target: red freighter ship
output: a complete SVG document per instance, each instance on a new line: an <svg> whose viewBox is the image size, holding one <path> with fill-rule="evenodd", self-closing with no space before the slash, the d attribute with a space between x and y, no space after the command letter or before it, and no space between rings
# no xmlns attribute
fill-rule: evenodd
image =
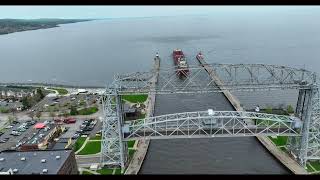
<svg viewBox="0 0 320 180"><path fill-rule="evenodd" d="M177 69L177 74L180 76L187 76L189 73L189 68L185 57L181 49L175 49L173 52L173 57L174 63Z"/></svg>

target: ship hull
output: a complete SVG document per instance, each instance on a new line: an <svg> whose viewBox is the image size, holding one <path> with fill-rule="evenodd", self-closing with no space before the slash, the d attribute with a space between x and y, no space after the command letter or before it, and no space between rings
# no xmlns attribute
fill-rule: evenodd
<svg viewBox="0 0 320 180"><path fill-rule="evenodd" d="M189 69L185 59L185 57L182 51L180 50L174 50L173 53L173 58L174 64L176 67L176 74L180 77L184 77L188 76L189 72ZM186 64L185 63L186 67L179 67L181 66L181 62L182 60L180 59L184 59L183 60Z"/></svg>

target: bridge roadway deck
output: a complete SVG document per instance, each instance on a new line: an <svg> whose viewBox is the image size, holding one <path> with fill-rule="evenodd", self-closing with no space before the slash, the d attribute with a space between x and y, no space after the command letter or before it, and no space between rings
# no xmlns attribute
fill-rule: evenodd
<svg viewBox="0 0 320 180"><path fill-rule="evenodd" d="M195 138L199 138L220 137L230 137L230 136L226 130L216 129L203 129L199 130L195 129L193 131L197 133L191 133L191 130L183 130L177 131L174 129L170 130L162 131L157 131L157 134L153 131L148 131L138 132L134 134L130 137L125 137L124 141L134 140L138 140L142 137L146 139L161 139L182 138L186 138L190 136L190 137ZM290 131L289 132L287 128L275 128L273 129L271 128L266 131L266 129L264 128L260 128L254 129L255 133L252 133L252 130L248 129L238 128L240 129L230 129L231 132L232 130L237 133L232 136L237 136L241 137L248 136L256 136L256 134L262 134L266 136L273 136L275 132L279 133L283 136L294 136L295 132L294 131Z"/></svg>
<svg viewBox="0 0 320 180"><path fill-rule="evenodd" d="M308 172L302 167L292 158L290 156L279 149L276 146L268 137L258 136L257 137L257 138L269 151L271 153L285 166L289 169L295 174L308 174ZM223 83L210 66L206 63L204 59L199 59L199 62L205 69L214 81L218 87L225 89L222 87L224 87ZM226 97L233 106L237 111L244 111L240 104L240 101L227 90L222 91Z"/></svg>
<svg viewBox="0 0 320 180"><path fill-rule="evenodd" d="M150 143L150 140L148 139L140 139L139 141L138 139L137 151L135 152L133 157L131 161L126 170L125 174L138 174L139 171L142 165L144 159L147 153L148 148ZM147 110L146 114L146 118L153 116L154 112L155 98L156 96L154 92L151 92L149 95ZM159 72L160 64L160 58L155 58L154 67L154 68L158 74ZM158 75L157 73L152 80L151 85L154 90L158 79Z"/></svg>

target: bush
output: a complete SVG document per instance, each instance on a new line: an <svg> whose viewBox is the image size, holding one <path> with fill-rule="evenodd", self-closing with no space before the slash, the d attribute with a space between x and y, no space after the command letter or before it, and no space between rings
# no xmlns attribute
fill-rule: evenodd
<svg viewBox="0 0 320 180"><path fill-rule="evenodd" d="M76 110L78 109L74 106L71 106L70 111L70 115L77 115L80 113Z"/></svg>
<svg viewBox="0 0 320 180"><path fill-rule="evenodd" d="M294 110L292 106L290 105L288 105L287 108L287 113L291 114L294 113Z"/></svg>
<svg viewBox="0 0 320 180"><path fill-rule="evenodd" d="M266 113L271 114L272 114L272 108L271 107L267 107L265 110Z"/></svg>

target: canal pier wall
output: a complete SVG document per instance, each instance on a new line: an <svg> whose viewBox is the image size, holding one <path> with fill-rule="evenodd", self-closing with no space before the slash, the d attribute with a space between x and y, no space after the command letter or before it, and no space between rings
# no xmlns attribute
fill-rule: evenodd
<svg viewBox="0 0 320 180"><path fill-rule="evenodd" d="M281 150L267 137L261 136L257 136L257 138L264 147L275 157L286 167L292 172L295 174L308 174L308 173L303 167L299 165L297 161L296 161L287 154ZM198 59L199 63L203 66L209 75L214 81L216 85L220 88L225 96L235 109L235 110L239 111L243 111L245 110L241 107L240 102L236 97L231 94L229 90L225 90L223 83L217 75L211 66L206 63L204 59ZM253 122L246 122L248 124Z"/></svg>
<svg viewBox="0 0 320 180"><path fill-rule="evenodd" d="M142 165L146 155L150 143L150 139L140 139L142 140L138 140L137 146L137 150L134 154L132 159L129 164L127 169L124 174L132 174L137 175ZM146 114L146 118L150 117L154 115L154 111L156 95L154 91L153 92L149 92L148 98L148 102ZM158 79L160 64L160 58L155 58L154 61L154 72L155 74L151 82L151 89L155 89Z"/></svg>

